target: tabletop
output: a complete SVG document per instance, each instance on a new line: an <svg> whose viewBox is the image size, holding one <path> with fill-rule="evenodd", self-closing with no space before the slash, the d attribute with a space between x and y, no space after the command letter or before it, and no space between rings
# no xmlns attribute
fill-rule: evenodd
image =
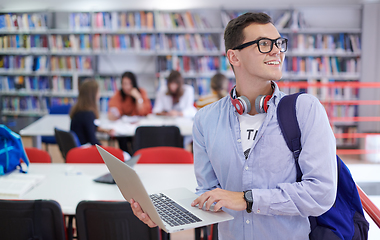
<svg viewBox="0 0 380 240"><path fill-rule="evenodd" d="M152 114L143 117L137 116L133 116L131 117L125 116L115 121L110 121L104 113L96 122L99 126L105 129L114 129L116 133L116 136L134 136L136 128L140 126L163 126L174 125L179 127L182 136L191 136L192 132L193 120L188 118L180 117L175 117L159 116ZM33 138L33 146L41 149L41 136L54 136L54 128L58 128L67 131L71 130L70 129L71 118L66 114L48 114L37 120L26 127L20 130L20 136L29 136Z"/></svg>

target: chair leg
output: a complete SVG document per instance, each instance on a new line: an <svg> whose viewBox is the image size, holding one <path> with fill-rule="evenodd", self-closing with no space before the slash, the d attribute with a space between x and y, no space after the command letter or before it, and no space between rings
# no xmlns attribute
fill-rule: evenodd
<svg viewBox="0 0 380 240"><path fill-rule="evenodd" d="M168 233L161 229L160 232L161 230L161 240L170 240L170 233Z"/></svg>
<svg viewBox="0 0 380 240"><path fill-rule="evenodd" d="M67 218L68 216L67 235L68 240L72 240L74 239L73 234L73 222L74 216L72 215L68 215Z"/></svg>
<svg viewBox="0 0 380 240"><path fill-rule="evenodd" d="M195 228L195 240L208 240L208 226L203 226L205 227L201 227ZM202 237L202 233L203 231L203 235Z"/></svg>

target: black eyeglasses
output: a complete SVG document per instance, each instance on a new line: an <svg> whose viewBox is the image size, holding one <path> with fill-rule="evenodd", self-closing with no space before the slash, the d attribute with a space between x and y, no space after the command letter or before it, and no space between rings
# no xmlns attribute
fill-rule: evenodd
<svg viewBox="0 0 380 240"><path fill-rule="evenodd" d="M287 50L287 45L288 39L280 37L278 38L273 40L268 38L263 38L253 41L248 42L240 45L232 49L235 50L240 50L245 48L254 44L257 44L258 48L258 50L262 53L268 53L272 51L274 43L276 46L276 47L280 49L280 52L286 52Z"/></svg>

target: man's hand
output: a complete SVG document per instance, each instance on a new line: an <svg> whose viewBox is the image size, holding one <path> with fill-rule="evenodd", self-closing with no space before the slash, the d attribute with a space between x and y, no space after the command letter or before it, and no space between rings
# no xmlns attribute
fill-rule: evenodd
<svg viewBox="0 0 380 240"><path fill-rule="evenodd" d="M244 199L244 193L242 192L237 192L229 191L218 188L215 189L207 192L203 194L193 201L191 205L194 207L197 205L201 209L205 203L206 204L204 209L209 210L211 206L215 201L214 211L217 211L221 209L221 207L225 207L229 209L237 211L241 211L246 209L246 202Z"/></svg>
<svg viewBox="0 0 380 240"><path fill-rule="evenodd" d="M131 198L130 202L132 210L135 216L137 217L143 222L147 225L152 228L157 226L150 218L146 213L144 213L139 204L132 199Z"/></svg>

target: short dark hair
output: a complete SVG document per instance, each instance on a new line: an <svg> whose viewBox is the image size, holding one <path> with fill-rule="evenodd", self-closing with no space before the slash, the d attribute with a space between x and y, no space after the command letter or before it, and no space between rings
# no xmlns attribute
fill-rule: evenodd
<svg viewBox="0 0 380 240"><path fill-rule="evenodd" d="M244 37L243 31L247 26L253 23L263 24L272 23L273 23L271 17L265 13L262 12L258 13L253 13L249 12L241 15L236 18L232 19L227 25L224 32L225 50L227 54L228 50L238 46L242 44L244 40L245 36Z"/></svg>

